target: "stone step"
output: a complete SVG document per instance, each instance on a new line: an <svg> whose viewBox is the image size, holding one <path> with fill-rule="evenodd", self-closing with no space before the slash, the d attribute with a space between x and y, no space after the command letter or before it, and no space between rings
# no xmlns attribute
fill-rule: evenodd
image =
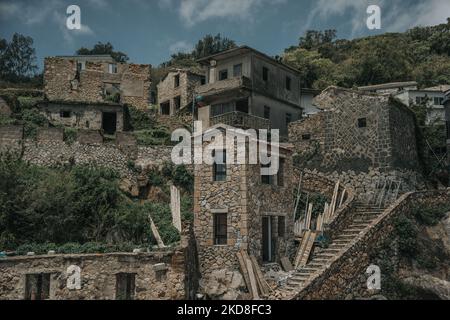
<svg viewBox="0 0 450 320"><path fill-rule="evenodd" d="M358 234L366 228L347 228L349 229L344 229L341 234L356 234L354 233Z"/></svg>
<svg viewBox="0 0 450 320"><path fill-rule="evenodd" d="M357 228L364 229L370 225L367 223L360 223L358 224L354 223L356 224L351 224L349 227L349 229Z"/></svg>
<svg viewBox="0 0 450 320"><path fill-rule="evenodd" d="M342 240L351 239L355 238L355 235L353 234L340 234L333 240Z"/></svg>

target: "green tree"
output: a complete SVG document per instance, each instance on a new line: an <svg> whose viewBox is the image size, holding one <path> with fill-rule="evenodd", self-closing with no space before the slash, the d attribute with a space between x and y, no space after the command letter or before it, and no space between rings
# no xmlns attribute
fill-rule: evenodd
<svg viewBox="0 0 450 320"><path fill-rule="evenodd" d="M0 39L0 77L4 80L14 82L25 81L23 80L29 79L33 76L37 70L35 49L33 47L33 38L16 33L15 33L9 43L4 39Z"/></svg>
<svg viewBox="0 0 450 320"><path fill-rule="evenodd" d="M99 42L91 49L90 49L83 47L77 50L75 54L82 55L100 55L104 54L111 55L116 62L126 62L130 59L129 58L125 53L118 51L114 51L114 49L113 45L109 42L105 43Z"/></svg>

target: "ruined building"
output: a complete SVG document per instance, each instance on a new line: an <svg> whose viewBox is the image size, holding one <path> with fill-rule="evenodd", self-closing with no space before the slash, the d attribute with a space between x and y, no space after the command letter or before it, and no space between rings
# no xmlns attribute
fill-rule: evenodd
<svg viewBox="0 0 450 320"><path fill-rule="evenodd" d="M298 71L258 51L246 46L242 46L207 57L203 58L198 61L206 70L206 84L196 89L200 106L198 110L198 119L203 122L203 127L207 127L222 123L237 127L261 129L280 129L281 134L287 136L287 130L288 124L301 118L302 114L302 109L300 105L300 79Z"/></svg>
<svg viewBox="0 0 450 320"><path fill-rule="evenodd" d="M195 87L205 84L205 76L192 70L184 69L173 69L161 81L157 86L158 92L158 102L160 107L159 112L163 115L174 115L179 111L187 108L190 112L192 109L192 105L195 89Z"/></svg>
<svg viewBox="0 0 450 320"><path fill-rule="evenodd" d="M248 250L249 254L255 256L259 262L278 262L286 253L293 240L293 211L292 196L293 192L291 151L287 146L282 144L279 149L280 163L278 174L274 176L261 175L261 164L247 164L238 164L227 157L227 150L215 150L214 156L216 160L213 165L203 164L195 165L194 221L194 231L197 242L200 272L205 276L212 271L221 269L238 270L239 266L236 253L242 250ZM247 143L229 145L225 148L236 148L245 145L245 152L248 153L248 141L253 141L245 134L235 133ZM212 128L232 132L232 128L225 125L219 125ZM222 160L228 164L216 164ZM209 145L205 141L204 150ZM207 129L204 136L209 134Z"/></svg>
<svg viewBox="0 0 450 320"><path fill-rule="evenodd" d="M39 106L43 113L47 116L51 123L80 128L97 130L101 129L110 134L124 129L124 105L128 104L140 109L148 108L150 81L150 65L141 65L115 62L111 56L107 55L97 56L70 56L45 58L44 91L46 100Z"/></svg>
<svg viewBox="0 0 450 320"><path fill-rule="evenodd" d="M414 190L420 186L421 174L416 139L415 117L412 111L395 99L385 96L334 87L330 87L315 99L315 103L322 111L306 119L291 124L289 130L290 142L295 145L297 164L301 167L324 173L335 180L339 180L343 183L354 187L359 196L370 196L377 187L379 180L389 179L388 185L392 180L400 184L400 191Z"/></svg>

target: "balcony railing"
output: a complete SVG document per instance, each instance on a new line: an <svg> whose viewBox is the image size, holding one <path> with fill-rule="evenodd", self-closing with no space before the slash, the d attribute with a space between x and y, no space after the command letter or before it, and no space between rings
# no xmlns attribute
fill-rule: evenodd
<svg viewBox="0 0 450 320"><path fill-rule="evenodd" d="M220 123L228 125L235 127L246 129L250 129L250 128L258 130L261 129L270 129L270 121L267 119L244 113L242 112L235 111L227 113L217 116L210 118L210 125L213 126Z"/></svg>

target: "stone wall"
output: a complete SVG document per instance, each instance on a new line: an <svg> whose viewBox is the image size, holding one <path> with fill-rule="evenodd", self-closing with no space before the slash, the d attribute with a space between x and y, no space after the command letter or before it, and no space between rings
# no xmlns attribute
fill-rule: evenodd
<svg viewBox="0 0 450 320"><path fill-rule="evenodd" d="M378 292L367 289L367 278L366 270L373 262L368 258L375 253L394 230L394 220L403 215L410 215L413 209L423 205L438 206L450 203L450 189L446 190L419 192L413 192L404 195L394 203L362 233L353 240L350 249L335 257L330 263L330 267L323 273L315 276L306 284L304 289L300 293L295 296L295 299L303 300L312 299L341 299L359 297L370 297Z"/></svg>
<svg viewBox="0 0 450 320"><path fill-rule="evenodd" d="M111 75L108 71L108 67L109 63L103 62L85 61L85 70L77 71L77 64L76 57L70 59L55 57L45 58L44 85L44 90L46 98L51 101L76 101L90 103L101 103L106 102L106 97L104 91L111 86L118 88L121 94L121 102L132 105L141 109L146 109L148 106L149 92L151 84L150 75L151 65L142 65L122 63L116 63L117 67L117 73Z"/></svg>
<svg viewBox="0 0 450 320"><path fill-rule="evenodd" d="M56 300L112 300L116 299L117 286L116 275L122 273L135 274L135 281L134 300L157 300L194 299L198 286L198 271L196 263L195 245L187 232L182 237L182 241L180 246L169 251L146 253L79 254L61 255L24 256L0 258L0 300L19 300L25 298L26 274L50 274L50 282L49 299ZM69 277L68 266L78 266L81 270L81 288L77 290L67 288L67 281Z"/></svg>
<svg viewBox="0 0 450 320"><path fill-rule="evenodd" d="M285 255L293 239L293 216L292 163L290 150L282 150L284 161L283 186L265 185L261 184L260 165L238 164L226 164L227 170L226 181L216 183L213 178L213 165L195 165L194 206L194 230L198 243L200 271L205 274L215 270L226 269L235 270L239 268L236 253L241 250L247 250L261 262L262 258L262 220L264 216L272 220L272 228L274 261ZM214 245L214 214L227 213L227 245ZM281 216L285 218L285 226L284 235L278 236L278 223Z"/></svg>
<svg viewBox="0 0 450 320"><path fill-rule="evenodd" d="M195 88L196 87L201 85L201 80L202 76L187 70L177 70L171 72L157 85L158 91L158 102L160 105L168 102L170 105L170 115L173 115L183 108L187 108L191 107L193 97ZM180 104L179 109L176 108L174 99L177 97L180 97ZM175 88L175 77L179 75L179 86ZM159 111L161 114L161 109Z"/></svg>
<svg viewBox="0 0 450 320"><path fill-rule="evenodd" d="M370 197L379 178L397 180L402 182L402 192L420 189L423 184L416 143L415 118L411 111L388 97L333 87L330 87L315 99L315 102L323 111L300 121L291 123L289 127L289 139L295 146L296 156L296 162L298 166L326 174L332 180L339 180L346 185L353 187L359 198L366 199Z"/></svg>

